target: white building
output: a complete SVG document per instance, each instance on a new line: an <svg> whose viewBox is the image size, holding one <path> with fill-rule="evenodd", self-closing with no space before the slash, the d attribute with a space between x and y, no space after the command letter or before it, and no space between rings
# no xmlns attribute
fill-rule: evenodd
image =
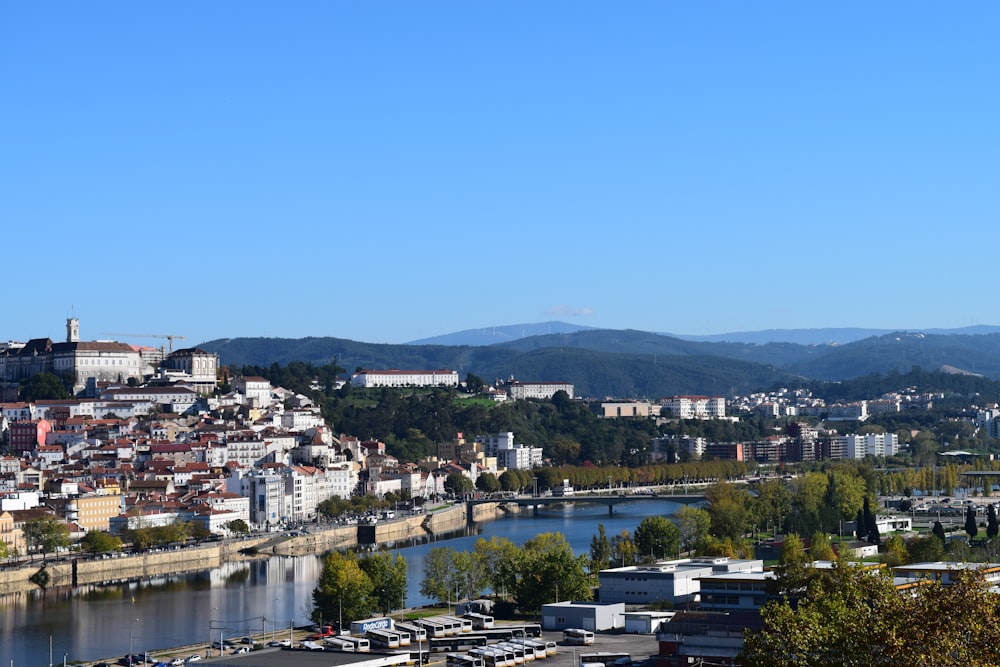
<svg viewBox="0 0 1000 667"><path fill-rule="evenodd" d="M219 365L218 355L196 347L183 349L171 352L163 362L163 368L179 372L185 375L185 380L190 382L194 388L203 393L210 393L216 388Z"/></svg>
<svg viewBox="0 0 1000 667"><path fill-rule="evenodd" d="M835 436L831 439L831 458L863 459L867 456L892 456L898 453L898 436L892 432L882 434L851 435Z"/></svg>
<svg viewBox="0 0 1000 667"><path fill-rule="evenodd" d="M497 434L481 435L475 436L474 441L480 444L482 449L483 454L487 457L497 457L499 449L510 449L514 447L514 436L513 432L505 432Z"/></svg>
<svg viewBox="0 0 1000 667"><path fill-rule="evenodd" d="M265 378L257 376L241 376L232 379L231 384L233 391L244 397L245 404L255 407L267 407L271 402L272 388L270 382Z"/></svg>
<svg viewBox="0 0 1000 667"><path fill-rule="evenodd" d="M715 574L732 573L763 572L763 560L740 560L723 557L706 557L702 558L687 558L660 562L650 565L629 566L599 571L600 599L607 602L619 602L627 604L649 604L668 602L675 605L698 601L700 589L699 578Z"/></svg>
<svg viewBox="0 0 1000 667"><path fill-rule="evenodd" d="M543 461L543 451L541 447L526 446L522 444L516 444L509 447L502 448L498 450L496 455L498 467L510 469L529 470L537 466L541 466Z"/></svg>
<svg viewBox="0 0 1000 667"><path fill-rule="evenodd" d="M574 385L570 383L560 382L521 382L512 380L505 385L509 397L516 400L521 399L528 399L549 400L559 391L565 391L570 399L574 398Z"/></svg>
<svg viewBox="0 0 1000 667"><path fill-rule="evenodd" d="M725 398L720 396L674 396L662 400L663 411L673 417L681 419L702 419L725 418L726 414L726 407Z"/></svg>
<svg viewBox="0 0 1000 667"><path fill-rule="evenodd" d="M432 387L436 386L451 387L457 387L459 383L457 371L445 369L433 370L403 370L392 369L388 370L365 370L354 374L351 378L351 386L368 388L375 387Z"/></svg>

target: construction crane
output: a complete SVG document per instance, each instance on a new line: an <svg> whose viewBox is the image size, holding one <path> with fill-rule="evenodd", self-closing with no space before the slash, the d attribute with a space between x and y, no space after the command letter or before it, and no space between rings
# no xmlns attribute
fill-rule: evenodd
<svg viewBox="0 0 1000 667"><path fill-rule="evenodd" d="M172 353L173 349L173 341L176 339L184 341L185 337L181 335L157 334L114 333L104 333L101 335L112 336L118 336L134 338L136 337L151 338L156 338L167 339L169 344L169 352Z"/></svg>

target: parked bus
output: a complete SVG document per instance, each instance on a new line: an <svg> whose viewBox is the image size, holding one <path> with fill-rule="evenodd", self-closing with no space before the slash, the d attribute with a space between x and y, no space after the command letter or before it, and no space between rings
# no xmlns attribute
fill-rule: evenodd
<svg viewBox="0 0 1000 667"><path fill-rule="evenodd" d="M549 656L546 649L545 642L532 639L527 639L525 640L513 640L524 645L526 649L530 649L534 654L534 659L543 659Z"/></svg>
<svg viewBox="0 0 1000 667"><path fill-rule="evenodd" d="M580 654L580 667L610 667L630 665L632 661L630 653L600 652L586 653Z"/></svg>
<svg viewBox="0 0 1000 667"><path fill-rule="evenodd" d="M396 630L408 633L410 637L410 642L427 642L428 638L426 629L417 625L399 622L401 623L396 623Z"/></svg>
<svg viewBox="0 0 1000 667"><path fill-rule="evenodd" d="M519 627L524 630L524 635L527 637L532 637L536 638L541 637L542 631L541 625L537 623L528 623Z"/></svg>
<svg viewBox="0 0 1000 667"><path fill-rule="evenodd" d="M486 637L481 635L473 635L463 634L450 637L432 638L427 641L431 651L450 651L452 652L464 650L471 648L486 646L488 642Z"/></svg>
<svg viewBox="0 0 1000 667"><path fill-rule="evenodd" d="M446 636L447 633L444 625L429 618L414 619L415 624L424 629L428 638L440 638Z"/></svg>
<svg viewBox="0 0 1000 667"><path fill-rule="evenodd" d="M439 615L430 617L424 620L441 625L443 629L444 636L453 636L462 632L462 622L456 618L448 616ZM470 624L470 631L471 629L471 622Z"/></svg>
<svg viewBox="0 0 1000 667"><path fill-rule="evenodd" d="M501 642L495 646L514 653L516 664L523 664L534 661L534 652L526 647L516 639L508 642Z"/></svg>
<svg viewBox="0 0 1000 667"><path fill-rule="evenodd" d="M493 629L495 626L495 622L494 617L489 615L475 612L467 612L463 617L471 621L473 630Z"/></svg>
<svg viewBox="0 0 1000 667"><path fill-rule="evenodd" d="M460 653L447 653L446 667L485 667L485 662L482 656Z"/></svg>
<svg viewBox="0 0 1000 667"><path fill-rule="evenodd" d="M355 652L355 647L353 642L349 641L344 637L334 636L336 637L326 637L323 641L326 650L331 650L343 652Z"/></svg>
<svg viewBox="0 0 1000 667"><path fill-rule="evenodd" d="M406 647L411 645L411 636L408 631L397 626L389 631L399 636L399 643L401 647Z"/></svg>
<svg viewBox="0 0 1000 667"><path fill-rule="evenodd" d="M555 641L549 640L543 640L545 647L547 656L551 657L557 655L558 651L558 646Z"/></svg>
<svg viewBox="0 0 1000 667"><path fill-rule="evenodd" d="M484 667L508 667L504 658L502 652L496 652L486 647L471 649L468 653L471 656L480 658L483 662Z"/></svg>
<svg viewBox="0 0 1000 667"><path fill-rule="evenodd" d="M469 633L473 631L474 627L473 621L468 618L459 617L448 615L438 617L453 624L457 624L460 633Z"/></svg>
<svg viewBox="0 0 1000 667"><path fill-rule="evenodd" d="M371 644L378 648L391 649L395 649L400 647L399 635L386 630L373 629L367 631L366 635Z"/></svg>
<svg viewBox="0 0 1000 667"><path fill-rule="evenodd" d="M595 642L595 634L587 630L576 628L568 628L563 631L563 639L564 643L572 645L593 645Z"/></svg>
<svg viewBox="0 0 1000 667"><path fill-rule="evenodd" d="M357 637L345 636L341 638L354 644L354 652L370 652L370 640L364 637Z"/></svg>

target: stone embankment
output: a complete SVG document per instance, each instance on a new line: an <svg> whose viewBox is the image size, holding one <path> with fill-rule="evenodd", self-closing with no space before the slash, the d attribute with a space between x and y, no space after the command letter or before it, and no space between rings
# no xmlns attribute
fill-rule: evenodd
<svg viewBox="0 0 1000 667"><path fill-rule="evenodd" d="M358 525L313 528L296 536L280 535L262 535L147 553L104 558L76 557L54 559L44 563L39 560L17 567L0 570L0 595L35 590L42 584L47 588L80 586L207 570L231 561L275 555L299 556L339 549L346 549L418 539L428 535L442 535L461 530L472 523L494 520L505 511L497 504L474 505L470 518L466 504L459 504L422 515L414 515L395 520L379 522L373 526Z"/></svg>

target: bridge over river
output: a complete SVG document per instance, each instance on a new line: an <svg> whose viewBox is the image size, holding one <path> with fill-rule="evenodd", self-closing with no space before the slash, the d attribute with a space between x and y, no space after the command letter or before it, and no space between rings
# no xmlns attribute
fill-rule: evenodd
<svg viewBox="0 0 1000 667"><path fill-rule="evenodd" d="M615 506L626 503L631 503L647 501L666 501L689 505L708 501L704 494L666 494L662 495L642 494L577 494L565 496L519 496L511 498L497 499L478 499L466 501L468 509L467 515L471 523L474 505L489 503L515 504L522 508L531 507L536 515L540 506L552 505L583 504L602 504L607 506L609 516L613 515Z"/></svg>

